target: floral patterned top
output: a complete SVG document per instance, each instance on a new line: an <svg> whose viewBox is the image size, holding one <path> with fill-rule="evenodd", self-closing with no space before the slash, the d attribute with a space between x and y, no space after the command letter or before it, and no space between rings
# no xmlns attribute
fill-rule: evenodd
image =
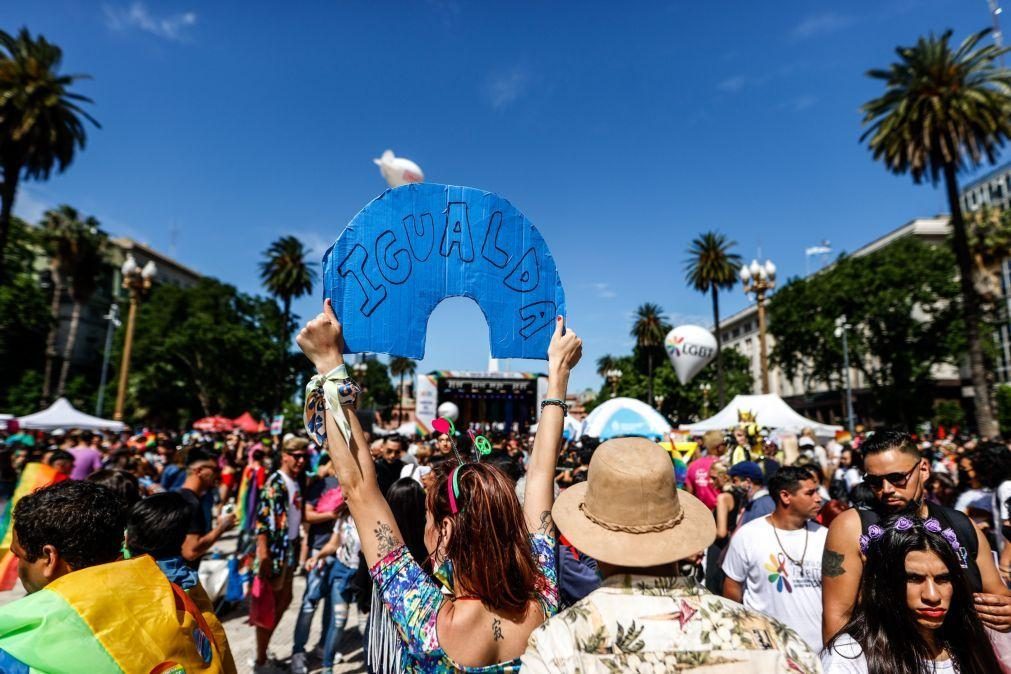
<svg viewBox="0 0 1011 674"><path fill-rule="evenodd" d="M370 573L404 640L404 670L411 673L444 674L461 672L469 674L516 674L520 668L520 659L483 667L466 667L455 664L440 647L436 628L439 611L448 598L440 584L434 580L419 566L405 546L401 545L371 567ZM557 571L553 537L541 534L531 534L530 541L541 575L537 587L537 599L546 617L550 618L558 609Z"/></svg>
<svg viewBox="0 0 1011 674"><path fill-rule="evenodd" d="M797 634L776 620L709 592L690 578L621 575L605 579L601 587L534 631L522 660L524 674L563 672L576 674L694 672L710 674L821 674L819 659Z"/></svg>
<svg viewBox="0 0 1011 674"><path fill-rule="evenodd" d="M291 544L288 534L288 507L291 498L285 481L279 471L274 471L267 480L260 492L257 512L256 535L267 535L271 564L271 576L276 577L281 573L286 563L290 562Z"/></svg>

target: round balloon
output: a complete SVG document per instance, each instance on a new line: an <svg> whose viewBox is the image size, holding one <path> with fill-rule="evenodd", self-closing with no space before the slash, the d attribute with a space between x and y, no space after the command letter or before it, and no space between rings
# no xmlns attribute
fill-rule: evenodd
<svg viewBox="0 0 1011 674"><path fill-rule="evenodd" d="M438 416L448 419L455 422L458 418L459 414L459 409L456 404L448 401L439 405L437 409Z"/></svg>
<svg viewBox="0 0 1011 674"><path fill-rule="evenodd" d="M686 384L696 375L714 358L716 351L716 337L708 330L698 325L683 325L673 329L667 334L664 344L679 381L682 385Z"/></svg>
<svg viewBox="0 0 1011 674"><path fill-rule="evenodd" d="M392 150L386 150L379 159L373 159L374 163L380 168L380 172L392 189L410 183L420 183L424 181L424 175L420 167L414 162L408 159L396 156Z"/></svg>

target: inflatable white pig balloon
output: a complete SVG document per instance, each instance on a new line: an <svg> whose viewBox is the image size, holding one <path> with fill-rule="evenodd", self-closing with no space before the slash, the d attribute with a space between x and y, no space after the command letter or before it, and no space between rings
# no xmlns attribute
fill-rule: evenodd
<svg viewBox="0 0 1011 674"><path fill-rule="evenodd" d="M424 175L420 167L411 160L396 156L392 150L386 150L379 159L373 159L374 163L380 168L380 172L391 188L395 188L410 183L420 183L424 181Z"/></svg>
<svg viewBox="0 0 1011 674"><path fill-rule="evenodd" d="M679 381L682 385L686 384L696 375L716 356L716 340L714 335L705 328L695 325L683 325L672 329L667 335L664 342L665 347Z"/></svg>

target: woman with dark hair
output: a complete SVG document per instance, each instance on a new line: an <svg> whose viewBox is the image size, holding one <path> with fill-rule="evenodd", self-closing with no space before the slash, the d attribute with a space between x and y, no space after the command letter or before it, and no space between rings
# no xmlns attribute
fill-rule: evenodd
<svg viewBox="0 0 1011 674"><path fill-rule="evenodd" d="M142 497L138 478L133 474L125 470L106 468L93 472L87 477L87 481L101 484L111 489L122 499L128 510L132 508Z"/></svg>
<svg viewBox="0 0 1011 674"><path fill-rule="evenodd" d="M859 543L866 558L857 604L848 623L830 640L823 653L824 674L991 674L1002 671L991 643L974 607L973 596L961 564L961 552L954 530L944 529L938 519L899 515L870 528Z"/></svg>
<svg viewBox="0 0 1011 674"><path fill-rule="evenodd" d="M353 408L358 393L343 364L341 327L327 300L323 312L300 332L296 341L320 373L307 388L307 427L314 430L325 423L326 441L359 533L366 561L405 643L403 665L411 672L517 672L530 634L558 609L552 511L553 481L561 440L568 377L581 355L581 341L571 332L565 333L562 316L558 316L548 351L548 388L528 469L524 503L521 507L510 480L497 468L474 461L440 466L434 487L427 495L425 546L432 562L446 580L445 590L411 554L389 506L378 487L371 455Z"/></svg>

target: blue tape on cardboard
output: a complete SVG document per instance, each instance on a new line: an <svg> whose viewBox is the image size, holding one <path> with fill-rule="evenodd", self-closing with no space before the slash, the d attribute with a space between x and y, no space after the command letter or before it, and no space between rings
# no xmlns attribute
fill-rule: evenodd
<svg viewBox="0 0 1011 674"><path fill-rule="evenodd" d="M564 293L553 257L538 230L520 211L498 195L473 188L424 183L389 189L358 213L323 257L324 292L342 323L347 352L375 352L413 358L423 358L428 320L435 307L446 297L463 296L473 299L480 307L489 325L491 357L546 359L555 316L565 314Z"/></svg>

